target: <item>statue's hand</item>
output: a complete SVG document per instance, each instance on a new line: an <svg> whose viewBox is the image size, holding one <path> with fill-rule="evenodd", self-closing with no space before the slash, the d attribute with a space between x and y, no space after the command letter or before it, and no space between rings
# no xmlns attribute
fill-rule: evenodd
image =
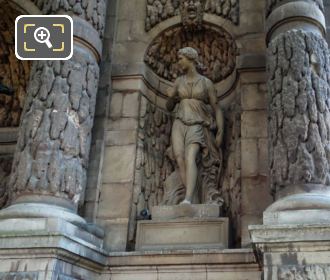
<svg viewBox="0 0 330 280"><path fill-rule="evenodd" d="M179 97L178 96L174 96L174 97L169 98L166 104L166 107L168 111L173 111L176 105L179 101Z"/></svg>
<svg viewBox="0 0 330 280"><path fill-rule="evenodd" d="M223 139L223 130L218 130L216 136L216 143L217 147L221 147Z"/></svg>

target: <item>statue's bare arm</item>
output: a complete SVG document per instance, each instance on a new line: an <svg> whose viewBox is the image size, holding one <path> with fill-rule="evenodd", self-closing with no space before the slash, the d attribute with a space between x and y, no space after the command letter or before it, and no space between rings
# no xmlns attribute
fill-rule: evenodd
<svg viewBox="0 0 330 280"><path fill-rule="evenodd" d="M220 147L222 143L223 139L224 125L224 119L223 112L218 102L214 86L212 82L213 81L207 80L207 86L210 103L215 113L217 128L216 143L218 147Z"/></svg>

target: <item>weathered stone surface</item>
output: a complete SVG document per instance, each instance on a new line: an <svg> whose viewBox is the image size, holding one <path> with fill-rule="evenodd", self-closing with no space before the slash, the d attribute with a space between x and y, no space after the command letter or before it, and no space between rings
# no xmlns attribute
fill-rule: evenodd
<svg viewBox="0 0 330 280"><path fill-rule="evenodd" d="M229 217L234 234L232 236L233 243L239 244L241 236L240 227L241 229L241 221L240 217L241 209L241 174L242 170L241 163L242 152L241 147L241 109L239 100L236 99L225 113L226 120L225 121L225 130L224 141L225 145L223 150L224 152L224 168L221 181L220 193L224 200L224 204L222 208L224 216Z"/></svg>
<svg viewBox="0 0 330 280"><path fill-rule="evenodd" d="M220 205L194 204L180 204L182 205L162 206L155 206L151 208L152 221L169 220L181 218L215 218L220 217Z"/></svg>
<svg viewBox="0 0 330 280"><path fill-rule="evenodd" d="M155 38L146 51L144 59L147 65L159 76L169 81L173 81L180 75L177 63L177 53L179 49L188 46L195 48L199 53L200 61L203 66L201 70L205 76L206 76L214 82L219 82L226 78L234 71L235 67L237 51L235 43L231 35L225 30L218 27L204 26L202 30L194 31L193 35L185 31L180 27L175 27L162 33L156 38ZM175 45L172 44L176 41Z"/></svg>
<svg viewBox="0 0 330 280"><path fill-rule="evenodd" d="M106 144L110 146L114 146L116 145L121 146L126 145L135 144L137 140L137 131L135 130L123 130L121 131L108 131L106 135Z"/></svg>
<svg viewBox="0 0 330 280"><path fill-rule="evenodd" d="M263 267L265 279L270 280L286 280L291 279L312 280L326 280L330 279L329 258L329 240L330 235L328 223L317 225L306 224L294 225L290 225L286 224L274 226L268 226L262 225L249 227L252 239L256 247L258 253L263 253Z"/></svg>
<svg viewBox="0 0 330 280"><path fill-rule="evenodd" d="M282 186L293 184L315 183L328 185L330 183L328 149L330 139L329 128L327 121L330 111L329 103L325 101L330 93L328 73L329 69L329 53L325 40L314 33L294 30L279 35L270 43L268 51L269 93L271 101L269 105L270 119L269 124L270 142L270 153L271 185L274 190Z"/></svg>
<svg viewBox="0 0 330 280"><path fill-rule="evenodd" d="M330 266L324 265L316 265L296 266L283 266L278 268L278 280L297 279L306 280L313 279L326 280L330 279Z"/></svg>
<svg viewBox="0 0 330 280"><path fill-rule="evenodd" d="M157 0L151 0L146 2L146 9L145 28L147 32L153 27L159 23L169 18L179 14L180 10L180 1L170 0L161 1ZM204 4L203 11L208 13L217 15L227 19L231 21L235 24L239 23L239 0L226 0L222 1L218 0L207 0Z"/></svg>
<svg viewBox="0 0 330 280"><path fill-rule="evenodd" d="M132 194L131 189L131 183L124 183L122 184L103 184L100 191L100 195L98 211L97 216L99 219L102 218L106 219L127 218L129 215L131 198Z"/></svg>
<svg viewBox="0 0 330 280"><path fill-rule="evenodd" d="M126 94L123 100L123 109L122 113L123 117L138 117L139 113L140 106L139 101L140 95L137 91L136 93L132 93Z"/></svg>
<svg viewBox="0 0 330 280"><path fill-rule="evenodd" d="M122 116L122 112L123 94L121 93L114 93L111 95L110 112L110 117L116 119L114 118L118 118Z"/></svg>
<svg viewBox="0 0 330 280"><path fill-rule="evenodd" d="M102 240L91 234L73 225L58 218L48 219L21 219L9 219L0 221L0 245L2 249L0 255L0 280L8 280L27 279L25 280L49 279L60 279L65 280L88 279L96 279L97 275L94 270L101 267L106 264L106 254L102 247ZM84 265L79 264L82 260Z"/></svg>
<svg viewBox="0 0 330 280"><path fill-rule="evenodd" d="M0 159L0 209L5 206L8 199L9 192L9 188L8 183L13 159L12 156L1 156Z"/></svg>
<svg viewBox="0 0 330 280"><path fill-rule="evenodd" d="M126 248L127 241L128 219L98 219L98 224L101 225L104 230L106 234L105 238L104 239L105 248L110 251L113 252L125 252Z"/></svg>
<svg viewBox="0 0 330 280"><path fill-rule="evenodd" d="M243 139L241 140L242 148L242 156L241 161L242 167L241 165L242 171L242 176L248 177L249 176L254 176L258 175L259 170L258 153L258 144L257 139Z"/></svg>
<svg viewBox="0 0 330 280"><path fill-rule="evenodd" d="M257 110L255 111L244 111L241 116L241 120L242 138L263 138L267 137L267 112L264 110Z"/></svg>
<svg viewBox="0 0 330 280"><path fill-rule="evenodd" d="M28 89L29 95L24 110L24 115L14 159L14 167L11 174L10 185L14 198L22 192L31 193L38 191L71 200L75 205L80 201L86 182L86 173L94 111L96 95L96 86L88 87L89 82L96 85L98 80L98 66L93 56L82 48L75 45L73 59L59 63L55 61L35 61L31 75L32 80L40 80L39 86L40 90L36 91L32 82Z"/></svg>
<svg viewBox="0 0 330 280"><path fill-rule="evenodd" d="M216 248L228 248L228 218L202 218L198 219L188 218L178 219L166 221L139 221L137 231L136 245L135 249L144 251L153 250L178 249Z"/></svg>
<svg viewBox="0 0 330 280"><path fill-rule="evenodd" d="M126 146L113 146L106 148L104 161L103 172L104 173L103 180L104 183L123 183L133 181L134 168L135 150L135 145L128 145Z"/></svg>
<svg viewBox="0 0 330 280"><path fill-rule="evenodd" d="M266 16L270 15L270 14L275 8L279 6L283 3L286 3L286 1L280 0L267 0L266 5ZM324 10L323 1L324 0L310 0L310 1L315 3L319 8L319 9Z"/></svg>
<svg viewBox="0 0 330 280"><path fill-rule="evenodd" d="M66 12L71 12L76 15L84 19L90 23L100 34L102 37L104 30L106 11L106 1L102 0L91 0L93 1L85 0L80 1L60 0L35 0L31 1L34 2L42 12L44 14L56 14L63 9Z"/></svg>
<svg viewBox="0 0 330 280"><path fill-rule="evenodd" d="M252 110L265 109L267 108L266 99L267 95L266 92L268 90L264 89L263 90L263 86L256 84L249 84L245 85L242 85L241 91L242 89L241 98L242 106L242 110Z"/></svg>

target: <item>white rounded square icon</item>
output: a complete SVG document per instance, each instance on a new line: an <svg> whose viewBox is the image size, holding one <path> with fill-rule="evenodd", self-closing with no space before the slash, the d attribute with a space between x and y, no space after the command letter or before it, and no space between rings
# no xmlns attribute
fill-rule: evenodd
<svg viewBox="0 0 330 280"><path fill-rule="evenodd" d="M71 58L73 54L73 22L71 17L66 15L21 15L16 18L15 23L15 54L18 59L23 60L67 60Z"/></svg>

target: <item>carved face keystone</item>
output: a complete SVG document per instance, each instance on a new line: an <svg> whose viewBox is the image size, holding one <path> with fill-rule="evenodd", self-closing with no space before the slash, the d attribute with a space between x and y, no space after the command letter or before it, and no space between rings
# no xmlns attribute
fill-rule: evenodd
<svg viewBox="0 0 330 280"><path fill-rule="evenodd" d="M180 3L180 8L182 23L184 27L185 28L190 30L201 29L205 4L205 0L181 0Z"/></svg>

